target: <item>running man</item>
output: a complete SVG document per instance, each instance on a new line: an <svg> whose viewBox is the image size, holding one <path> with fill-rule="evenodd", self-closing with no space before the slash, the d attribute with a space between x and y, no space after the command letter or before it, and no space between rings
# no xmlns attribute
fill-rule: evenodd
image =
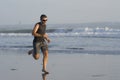
<svg viewBox="0 0 120 80"><path fill-rule="evenodd" d="M43 54L43 67L42 71L47 74L48 74L50 73L46 70L46 66L48 61L48 48L47 41L49 44L50 40L51 39L49 39L47 34L46 31L46 24L47 20L48 20L46 15L42 14L40 17L40 22L36 23L33 29L32 34L34 36L33 43L33 49L28 52L29 55L32 54L34 59L37 60L39 59L40 55L40 49Z"/></svg>

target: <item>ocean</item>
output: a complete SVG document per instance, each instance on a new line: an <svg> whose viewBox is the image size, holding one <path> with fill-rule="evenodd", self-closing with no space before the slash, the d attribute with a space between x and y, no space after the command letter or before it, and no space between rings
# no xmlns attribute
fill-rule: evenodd
<svg viewBox="0 0 120 80"><path fill-rule="evenodd" d="M120 53L120 23L118 22L106 22L102 23L90 23L72 24L47 24L47 35L48 33L50 40L51 38L51 43L47 44L49 45L49 52L50 54L55 53L63 53L72 54L76 53L81 54L92 54L113 55L119 55ZM0 25L0 53L3 54L2 51L11 51L20 52L21 50L21 54L23 53L27 53L28 50L32 49L32 45L33 37L31 34L34 24L32 25L24 25L20 24L18 25Z"/></svg>

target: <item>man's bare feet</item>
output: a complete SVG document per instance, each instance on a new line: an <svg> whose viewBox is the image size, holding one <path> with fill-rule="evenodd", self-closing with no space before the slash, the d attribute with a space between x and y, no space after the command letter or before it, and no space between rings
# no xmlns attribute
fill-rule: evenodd
<svg viewBox="0 0 120 80"><path fill-rule="evenodd" d="M44 74L49 74L49 72L43 69L42 68L42 72L46 73Z"/></svg>

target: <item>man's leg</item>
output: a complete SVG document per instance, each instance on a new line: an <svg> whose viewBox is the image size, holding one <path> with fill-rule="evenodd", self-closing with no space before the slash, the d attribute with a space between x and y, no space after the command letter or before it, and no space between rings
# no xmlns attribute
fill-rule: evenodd
<svg viewBox="0 0 120 80"><path fill-rule="evenodd" d="M38 60L40 56L40 54L39 53L35 53L34 55L33 53L33 58L36 60Z"/></svg>
<svg viewBox="0 0 120 80"><path fill-rule="evenodd" d="M43 51L43 70L42 71L46 73L48 73L46 69L47 64L48 60L48 50L44 50L46 51Z"/></svg>
<svg viewBox="0 0 120 80"><path fill-rule="evenodd" d="M38 60L40 56L40 43L38 42L34 42L33 45L33 51L32 55L33 53L33 58L36 60Z"/></svg>
<svg viewBox="0 0 120 80"><path fill-rule="evenodd" d="M39 53L34 53L33 49L28 51L28 55L31 55L32 54L34 59L37 60L39 59L40 55Z"/></svg>
<svg viewBox="0 0 120 80"><path fill-rule="evenodd" d="M33 53L33 49L32 49L28 51L28 55L34 54Z"/></svg>

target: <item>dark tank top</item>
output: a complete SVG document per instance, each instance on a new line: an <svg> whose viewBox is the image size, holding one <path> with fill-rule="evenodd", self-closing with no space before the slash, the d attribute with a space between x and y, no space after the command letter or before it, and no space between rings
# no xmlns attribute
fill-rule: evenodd
<svg viewBox="0 0 120 80"><path fill-rule="evenodd" d="M42 25L42 23L40 22L35 25L39 24L39 27L37 33L43 35L45 34L46 30L46 25ZM44 38L45 37L34 37L34 42L41 42L45 41Z"/></svg>

